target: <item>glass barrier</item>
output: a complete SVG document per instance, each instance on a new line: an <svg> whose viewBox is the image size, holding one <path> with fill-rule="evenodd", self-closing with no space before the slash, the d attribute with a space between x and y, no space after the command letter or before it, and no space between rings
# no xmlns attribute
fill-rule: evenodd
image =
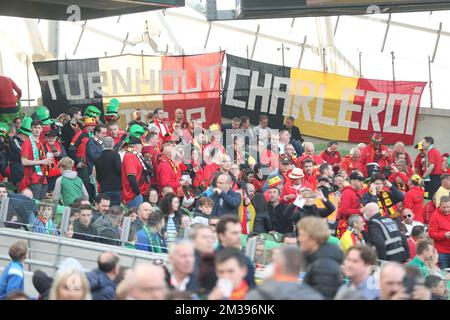
<svg viewBox="0 0 450 320"><path fill-rule="evenodd" d="M32 232L81 240L131 248L149 252L162 253L167 253L167 232L164 236L160 231L164 225L164 221L159 225L144 228L142 222L134 215L125 216L122 208L116 208L113 213L104 214L97 212L86 203L77 208L67 207L57 205L49 200L38 201L19 194L11 193L8 197L0 200L1 205L0 212L0 222L4 227L14 229L21 229Z"/></svg>

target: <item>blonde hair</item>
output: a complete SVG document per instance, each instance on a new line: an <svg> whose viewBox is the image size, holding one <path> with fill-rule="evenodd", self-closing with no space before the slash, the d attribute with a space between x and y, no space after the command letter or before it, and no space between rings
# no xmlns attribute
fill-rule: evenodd
<svg viewBox="0 0 450 320"><path fill-rule="evenodd" d="M67 283L70 277L75 276L79 278L81 282L82 289L84 293L84 297L80 300L91 300L92 298L89 283L87 278L85 274L80 270L76 268L70 268L64 271L57 274L57 276L53 282L50 291L49 300L60 300L59 293L60 288Z"/></svg>
<svg viewBox="0 0 450 320"><path fill-rule="evenodd" d="M330 233L328 225L324 218L312 217L311 215L310 217L306 217L300 220L297 224L297 229L299 233L303 232L307 234L310 238L317 242L320 245L324 243L329 239Z"/></svg>
<svg viewBox="0 0 450 320"><path fill-rule="evenodd" d="M74 161L69 157L65 157L61 159L58 164L58 167L63 170L70 170L72 169L74 165Z"/></svg>

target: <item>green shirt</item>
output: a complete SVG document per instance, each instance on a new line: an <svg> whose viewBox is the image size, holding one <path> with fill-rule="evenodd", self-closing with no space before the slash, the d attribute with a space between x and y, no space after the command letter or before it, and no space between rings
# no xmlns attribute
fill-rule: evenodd
<svg viewBox="0 0 450 320"><path fill-rule="evenodd" d="M424 278L428 276L429 275L429 271L428 268L424 262L416 255L408 264L407 262L407 266L411 266L420 270L421 273Z"/></svg>

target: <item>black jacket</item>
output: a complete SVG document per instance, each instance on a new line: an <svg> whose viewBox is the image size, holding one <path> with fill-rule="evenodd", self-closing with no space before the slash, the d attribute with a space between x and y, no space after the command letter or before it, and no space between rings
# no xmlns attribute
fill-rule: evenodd
<svg viewBox="0 0 450 320"><path fill-rule="evenodd" d="M106 273L98 269L96 269L86 274L88 279L91 291L93 300L114 300L116 295L115 293L116 289L116 283L108 277Z"/></svg>
<svg viewBox="0 0 450 320"><path fill-rule="evenodd" d="M328 200L324 202L325 208L319 208L315 205L309 206L305 206L302 208L300 208L291 203L287 208L285 214L292 216L292 220L294 225L300 220L305 217L311 216L325 218L335 211L335 206Z"/></svg>
<svg viewBox="0 0 450 320"><path fill-rule="evenodd" d="M291 140L296 140L302 142L304 142L304 140L301 135L299 128L297 126L293 126L291 127L293 128L289 129L284 125L283 124L282 129L285 129L289 131L291 135Z"/></svg>
<svg viewBox="0 0 450 320"><path fill-rule="evenodd" d="M333 299L343 282L341 268L341 264L343 261L343 253L335 244L327 243L323 243L316 252L305 255L306 265L306 274L303 282L318 291L327 299Z"/></svg>
<svg viewBox="0 0 450 320"><path fill-rule="evenodd" d="M214 194L210 197L214 202L212 211L210 216L219 217L226 214L231 214L238 215L238 209L241 203L242 198L240 194L231 190L230 189L227 193L223 192L219 194ZM222 204L219 203L223 200Z"/></svg>
<svg viewBox="0 0 450 320"><path fill-rule="evenodd" d="M256 214L253 226L253 232L260 233L268 233L268 232L273 230L273 227L271 217L268 211L257 211Z"/></svg>
<svg viewBox="0 0 450 320"><path fill-rule="evenodd" d="M61 140L63 145L66 150L69 150L69 147L72 140L76 133L75 132L70 123L70 121L67 121L63 126L61 130Z"/></svg>
<svg viewBox="0 0 450 320"><path fill-rule="evenodd" d="M268 206L268 211L272 221L273 230L282 234L293 232L294 228L293 227L292 212L286 209L289 208L283 203L279 204L274 208L271 202Z"/></svg>
<svg viewBox="0 0 450 320"><path fill-rule="evenodd" d="M9 163L11 173L9 179L10 182L14 184L19 182L23 179L24 175L24 169L21 160L21 147L24 141L23 141L17 136L13 136L15 137L10 138L9 146L9 150L7 154L7 159Z"/></svg>
<svg viewBox="0 0 450 320"><path fill-rule="evenodd" d="M368 242L375 247L380 260L391 261L396 261L400 263L408 261L410 255L409 248L406 238L401 235L398 225L394 220L388 217L383 217L378 213L370 218L367 224L368 228Z"/></svg>
<svg viewBox="0 0 450 320"><path fill-rule="evenodd" d="M82 224L81 224L78 220L74 222L73 229L74 233L72 238L82 240L94 242L98 242L97 234L98 236L97 230L92 224L87 227Z"/></svg>
<svg viewBox="0 0 450 320"><path fill-rule="evenodd" d="M392 186L389 191L387 191L391 200L394 205L404 200L404 194L398 189L394 186ZM363 194L362 200L362 204L365 205L371 202L378 203L378 197L377 195L373 195L369 192L367 192Z"/></svg>
<svg viewBox="0 0 450 320"><path fill-rule="evenodd" d="M95 164L97 179L100 185L100 192L103 193L108 192L121 191L122 186L121 179L121 162L120 155L116 152L112 150L103 150L100 155L95 162Z"/></svg>

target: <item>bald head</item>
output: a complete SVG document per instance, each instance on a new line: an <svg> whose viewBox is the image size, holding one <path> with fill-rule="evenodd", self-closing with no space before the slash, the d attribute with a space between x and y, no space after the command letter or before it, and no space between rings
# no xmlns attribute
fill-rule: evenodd
<svg viewBox="0 0 450 320"><path fill-rule="evenodd" d="M146 202L143 202L138 208L138 215L142 221L147 222L149 222L148 221L153 210L153 208L150 203Z"/></svg>
<svg viewBox="0 0 450 320"><path fill-rule="evenodd" d="M403 289L403 280L406 274L404 267L400 264L391 262L387 263L382 267L380 275L380 298L383 300L390 300L392 296L398 292Z"/></svg>
<svg viewBox="0 0 450 320"><path fill-rule="evenodd" d="M129 282L128 289L128 299L135 300L165 300L167 293L167 284L165 281L165 272L161 266L157 266L151 263L140 263L134 267L127 280Z"/></svg>
<svg viewBox="0 0 450 320"><path fill-rule="evenodd" d="M108 274L111 274L114 278L118 271L119 265L119 257L116 253L112 252L105 252L101 254L100 254L97 261L98 262L98 266L100 270Z"/></svg>
<svg viewBox="0 0 450 320"><path fill-rule="evenodd" d="M378 203L371 202L369 203L363 207L362 211L367 218L369 219L376 214L380 212L380 209Z"/></svg>

